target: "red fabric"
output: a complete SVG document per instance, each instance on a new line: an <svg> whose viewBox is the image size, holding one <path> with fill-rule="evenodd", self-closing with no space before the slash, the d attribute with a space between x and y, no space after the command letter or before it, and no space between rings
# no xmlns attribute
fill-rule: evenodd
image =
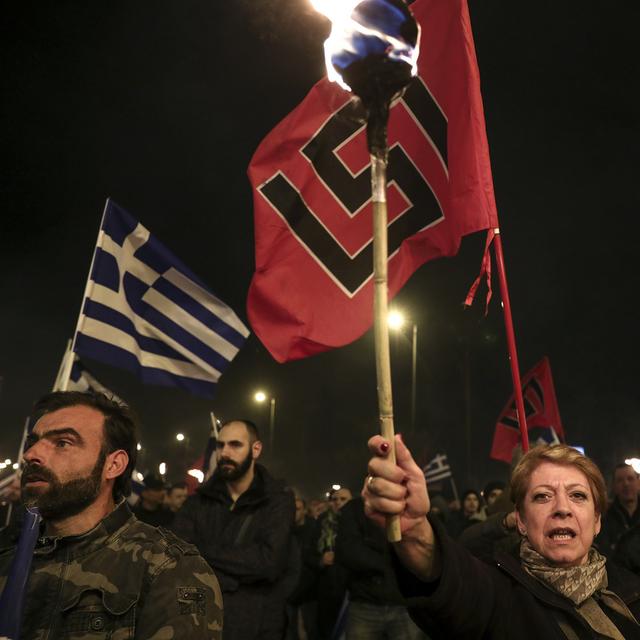
<svg viewBox="0 0 640 640"><path fill-rule="evenodd" d="M492 271L490 247L495 236L495 231L491 229L487 232L487 236L483 258L481 264L481 270L478 276L470 288L464 303L464 305L468 307L472 305L480 283L483 277L486 277L487 288L487 292L485 304L485 317L488 313L488 308L492 295L492 284L491 275Z"/></svg>
<svg viewBox="0 0 640 640"><path fill-rule="evenodd" d="M256 268L248 296L248 315L253 329L275 359L284 362L347 344L361 336L373 323L372 261L363 272L372 234L372 213L370 199L354 211L331 189L303 150L351 99L351 95L324 79L317 83L303 101L261 142L248 169L254 193ZM418 0L410 7L421 26L419 69L421 96L428 96L420 105L438 105L427 112L409 106L409 92L392 107L388 129L390 173L402 170L393 153L410 157L409 171L396 180L390 177L388 197L390 239L389 294L391 299L419 266L429 260L457 253L463 235L498 226L477 64L466 0ZM368 182L369 165L364 126L350 137L323 137L322 143L339 158L348 180ZM265 195L272 186L300 196L309 214L292 220L284 206L274 205L274 199ZM434 206L437 217L428 221L425 206L414 207L410 194L416 185L405 181L407 174L417 178L421 191ZM412 210L423 216L407 236L398 233L395 249L392 240L394 222L406 223ZM446 142L438 146L432 130L419 125L440 121L446 125ZM303 238L312 216L311 227L327 249L318 252ZM362 278L345 285L355 271L359 256ZM328 265L332 259L343 265L342 279ZM427 86L431 99L422 87Z"/></svg>
<svg viewBox="0 0 640 640"><path fill-rule="evenodd" d="M565 437L554 388L549 359L545 356L537 365L530 370L522 380L522 385L528 433L537 428L553 428L561 441L565 442ZM511 463L513 450L520 441L520 435L514 398L513 393L507 404L501 413L497 421L491 452L491 458Z"/></svg>

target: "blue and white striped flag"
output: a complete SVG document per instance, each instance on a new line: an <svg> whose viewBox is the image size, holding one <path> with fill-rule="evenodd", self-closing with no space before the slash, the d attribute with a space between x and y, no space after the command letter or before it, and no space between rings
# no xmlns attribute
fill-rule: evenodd
<svg viewBox="0 0 640 640"><path fill-rule="evenodd" d="M81 355L136 372L145 383L178 386L198 395L212 396L220 375L235 356L249 334L248 330L231 309L221 301L180 261L127 212L108 199L106 205L72 350Z"/></svg>

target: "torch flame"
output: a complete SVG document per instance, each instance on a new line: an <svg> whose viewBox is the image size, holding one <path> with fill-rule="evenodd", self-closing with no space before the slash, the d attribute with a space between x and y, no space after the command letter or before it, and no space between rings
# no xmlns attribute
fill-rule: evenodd
<svg viewBox="0 0 640 640"><path fill-rule="evenodd" d="M325 63L329 80L337 83L350 92L351 88L345 81L339 71L355 60L370 54L385 54L390 60L404 62L410 66L412 76L417 75L418 44L406 41L398 32L399 26L404 18L399 9L387 0L310 0L315 10L327 17L332 22L332 29L329 38L324 42Z"/></svg>

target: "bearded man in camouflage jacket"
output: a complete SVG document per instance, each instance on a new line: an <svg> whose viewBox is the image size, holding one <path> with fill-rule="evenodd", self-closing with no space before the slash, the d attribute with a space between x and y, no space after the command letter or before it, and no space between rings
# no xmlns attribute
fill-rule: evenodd
<svg viewBox="0 0 640 640"><path fill-rule="evenodd" d="M27 507L38 507L43 518L43 524L33 557L22 624L21 640L96 640L103 637L118 640L206 639L222 640L222 595L214 573L195 548L168 532L140 522L131 513L123 497L130 493L130 476L135 464L137 437L136 423L128 409L100 394L72 392L56 392L46 396L35 405L32 417L33 430L27 442L22 477L22 499ZM15 548L0 549L0 592L4 587Z"/></svg>

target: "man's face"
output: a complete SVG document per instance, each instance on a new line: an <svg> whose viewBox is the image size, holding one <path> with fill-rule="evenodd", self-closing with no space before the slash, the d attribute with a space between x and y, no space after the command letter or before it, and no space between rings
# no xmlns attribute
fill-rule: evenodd
<svg viewBox="0 0 640 640"><path fill-rule="evenodd" d="M316 500L312 500L309 506L308 511L309 514L314 520L318 518L323 512L327 510L328 506L325 501Z"/></svg>
<svg viewBox="0 0 640 640"><path fill-rule="evenodd" d="M492 506L496 501L503 493L503 489L499 488L495 488L489 492L485 499L488 506Z"/></svg>
<svg viewBox="0 0 640 640"><path fill-rule="evenodd" d="M614 492L616 497L623 502L629 502L635 500L638 495L640 487L640 483L638 475L631 466L628 466L615 469L614 480Z"/></svg>
<svg viewBox="0 0 640 640"><path fill-rule="evenodd" d="M187 488L172 488L167 497L167 504L172 511L177 511L181 508L185 501L187 497Z"/></svg>
<svg viewBox="0 0 640 640"><path fill-rule="evenodd" d="M97 410L90 407L80 405L64 408L44 415L37 423L27 442L27 449L24 456L25 463L21 479L23 503L27 506L38 507L44 518L58 520L80 513L95 501L102 489L106 452L104 445L104 415Z"/></svg>
<svg viewBox="0 0 640 640"><path fill-rule="evenodd" d="M146 508L156 509L162 507L165 501L166 493L163 488L151 489L153 488L145 488L142 492L141 497L145 504Z"/></svg>
<svg viewBox="0 0 640 640"><path fill-rule="evenodd" d="M352 499L352 495L349 489L343 488L336 491L331 495L330 500L330 505L333 511L336 512L340 510L348 501Z"/></svg>
<svg viewBox="0 0 640 640"><path fill-rule="evenodd" d="M474 493L470 493L464 498L463 507L463 511L465 515L471 515L475 514L478 510L480 505L478 496Z"/></svg>
<svg viewBox="0 0 640 640"><path fill-rule="evenodd" d="M295 501L295 521L296 525L300 526L304 524L305 516L305 504L303 500L297 498Z"/></svg>
<svg viewBox="0 0 640 640"><path fill-rule="evenodd" d="M221 429L217 441L217 470L221 477L228 481L234 481L244 477L252 467L255 459L259 456L260 451L259 442L251 443L249 433L243 422L232 422Z"/></svg>

